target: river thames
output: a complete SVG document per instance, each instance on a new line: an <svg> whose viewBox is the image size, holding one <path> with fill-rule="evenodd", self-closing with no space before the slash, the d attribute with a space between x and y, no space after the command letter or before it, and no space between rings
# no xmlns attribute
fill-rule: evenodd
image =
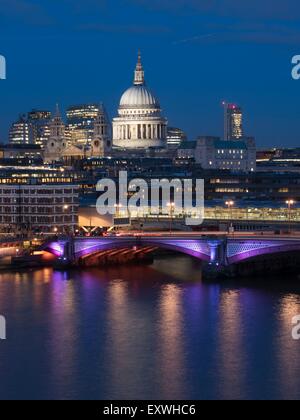
<svg viewBox="0 0 300 420"><path fill-rule="evenodd" d="M300 284L296 279L239 281L209 283L202 281L200 263L190 258L175 256L155 261L152 265L141 265L81 271L62 272L44 269L14 273L0 273L0 314L5 316L7 324L7 340L0 341L0 399L276 399L300 399L300 342L292 339L292 318L300 313Z"/></svg>

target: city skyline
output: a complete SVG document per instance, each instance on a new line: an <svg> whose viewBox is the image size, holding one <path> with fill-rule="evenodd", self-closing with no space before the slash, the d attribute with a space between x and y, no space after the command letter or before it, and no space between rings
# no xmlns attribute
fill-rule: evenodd
<svg viewBox="0 0 300 420"><path fill-rule="evenodd" d="M43 400L98 401L97 415L112 416L199 415L202 400L300 400L300 288L300 125L298 101L300 85L300 0L105 0L1 0L0 89L0 400Z"/></svg>
<svg viewBox="0 0 300 420"><path fill-rule="evenodd" d="M192 141L199 135L223 135L222 101L238 103L244 110L245 132L256 137L259 147L291 147L299 145L298 94L300 82L291 79L292 57L299 52L297 47L300 36L297 26L300 13L298 4L292 0L283 5L278 2L272 2L272 15L268 13L268 6L259 7L258 1L251 2L254 13L249 17L249 1L233 9L232 1L224 1L222 7L200 5L193 1L187 2L184 12L180 1L156 3L148 7L145 2L130 1L122 2L116 0L113 8L106 2L96 2L90 0L83 5L79 2L71 2L76 6L70 10L70 3L66 0L58 7L48 2L38 6L32 1L14 0L15 7L4 0L0 22L3 29L1 53L7 59L7 80L0 80L1 94L0 139L7 139L8 128L20 113L36 108L53 110L55 103L59 102L62 110L73 104L81 103L104 102L111 119L116 115L119 95L131 80L137 50L141 48L146 71L146 78L155 93L159 95L163 111L168 117L170 125L181 127Z"/></svg>

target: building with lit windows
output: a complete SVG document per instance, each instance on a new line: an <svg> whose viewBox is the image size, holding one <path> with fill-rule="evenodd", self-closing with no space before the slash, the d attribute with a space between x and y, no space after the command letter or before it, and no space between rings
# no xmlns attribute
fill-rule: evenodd
<svg viewBox="0 0 300 420"><path fill-rule="evenodd" d="M66 127L62 119L58 106L57 107L56 113L50 124L50 134L44 153L44 159L45 163L51 163L60 161L69 165L74 163L75 161L83 159L87 157L103 157L111 151L112 143L110 133L110 126L107 120L105 111L102 106L98 106L98 113L93 122L93 128L91 140L89 144L74 143L69 136L70 132Z"/></svg>
<svg viewBox="0 0 300 420"><path fill-rule="evenodd" d="M222 140L217 137L199 137L195 142L184 142L177 152L178 159L193 160L204 169L210 169L225 170L249 172L254 172L256 169L256 146L254 138L242 138L239 140Z"/></svg>
<svg viewBox="0 0 300 420"><path fill-rule="evenodd" d="M19 120L11 125L9 132L9 140L10 144L28 144L31 142L30 137L29 125L26 119L26 115L20 115Z"/></svg>
<svg viewBox="0 0 300 420"><path fill-rule="evenodd" d="M94 126L95 122L99 116L101 114L105 120L108 128L109 128L108 117L103 105L101 104L84 104L70 107L67 111L67 118L66 129L70 131L71 143L74 145L90 145L93 139L94 133Z"/></svg>
<svg viewBox="0 0 300 420"><path fill-rule="evenodd" d="M151 148L162 148L166 147L167 129L167 120L162 116L160 104L157 98L147 87L145 81L145 75L141 60L141 56L139 53L138 61L134 75L134 83L121 97L118 113L118 117L114 118L113 123L113 143L114 147L128 151L140 149L145 150Z"/></svg>
<svg viewBox="0 0 300 420"><path fill-rule="evenodd" d="M9 234L31 234L69 233L74 231L78 223L78 198L79 190L75 175L62 170L56 169L38 167L38 168L12 168L0 169L0 233Z"/></svg>
<svg viewBox="0 0 300 420"><path fill-rule="evenodd" d="M240 139L244 136L243 127L243 113L241 107L235 104L229 104L224 102L224 140L236 140Z"/></svg>
<svg viewBox="0 0 300 420"><path fill-rule="evenodd" d="M45 147L49 138L50 134L50 130L51 112L49 111L37 110L33 110L27 114L27 122L29 126L30 143L41 146L43 148Z"/></svg>
<svg viewBox="0 0 300 420"><path fill-rule="evenodd" d="M187 140L187 137L185 133L181 129L172 127L168 127L167 132L167 147L170 149L176 149L180 146L182 142Z"/></svg>
<svg viewBox="0 0 300 420"><path fill-rule="evenodd" d="M5 145L0 145L0 159L30 159L32 160L37 159L41 159L42 157L42 153L41 146L33 144L7 144Z"/></svg>

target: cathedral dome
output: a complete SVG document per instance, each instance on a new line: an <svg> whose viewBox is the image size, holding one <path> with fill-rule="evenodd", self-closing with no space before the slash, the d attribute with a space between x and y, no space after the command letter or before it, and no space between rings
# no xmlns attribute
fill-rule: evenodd
<svg viewBox="0 0 300 420"><path fill-rule="evenodd" d="M134 85L127 90L123 95L120 102L120 107L123 108L156 108L154 109L160 108L159 102L155 96L147 89L145 85Z"/></svg>
<svg viewBox="0 0 300 420"><path fill-rule="evenodd" d="M145 81L145 75L141 59L141 55L139 51L138 60L134 74L134 81L132 86L124 92L121 98L118 113L118 117L114 118L113 123L113 146L119 148L129 150L143 149L164 148L166 143L167 121L162 115L159 101L153 93L147 87Z"/></svg>

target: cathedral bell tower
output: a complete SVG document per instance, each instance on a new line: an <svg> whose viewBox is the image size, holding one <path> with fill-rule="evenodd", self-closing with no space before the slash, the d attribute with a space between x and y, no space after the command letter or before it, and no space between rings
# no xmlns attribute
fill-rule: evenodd
<svg viewBox="0 0 300 420"><path fill-rule="evenodd" d="M59 141L59 140L63 141L65 138L65 124L63 123L61 115L58 104L56 106L56 111L55 115L50 124L50 139Z"/></svg>
<svg viewBox="0 0 300 420"><path fill-rule="evenodd" d="M62 119L58 104L56 106L56 111L55 115L51 121L49 126L50 130L50 135L46 146L44 156L45 154L45 161L50 162L60 160L62 153L67 146L67 143L65 133L65 125Z"/></svg>
<svg viewBox="0 0 300 420"><path fill-rule="evenodd" d="M101 105L98 115L94 122L94 131L93 138L91 146L91 155L94 157L102 157L107 155L111 151L112 145L111 137L110 132L110 128L107 115L103 105Z"/></svg>

